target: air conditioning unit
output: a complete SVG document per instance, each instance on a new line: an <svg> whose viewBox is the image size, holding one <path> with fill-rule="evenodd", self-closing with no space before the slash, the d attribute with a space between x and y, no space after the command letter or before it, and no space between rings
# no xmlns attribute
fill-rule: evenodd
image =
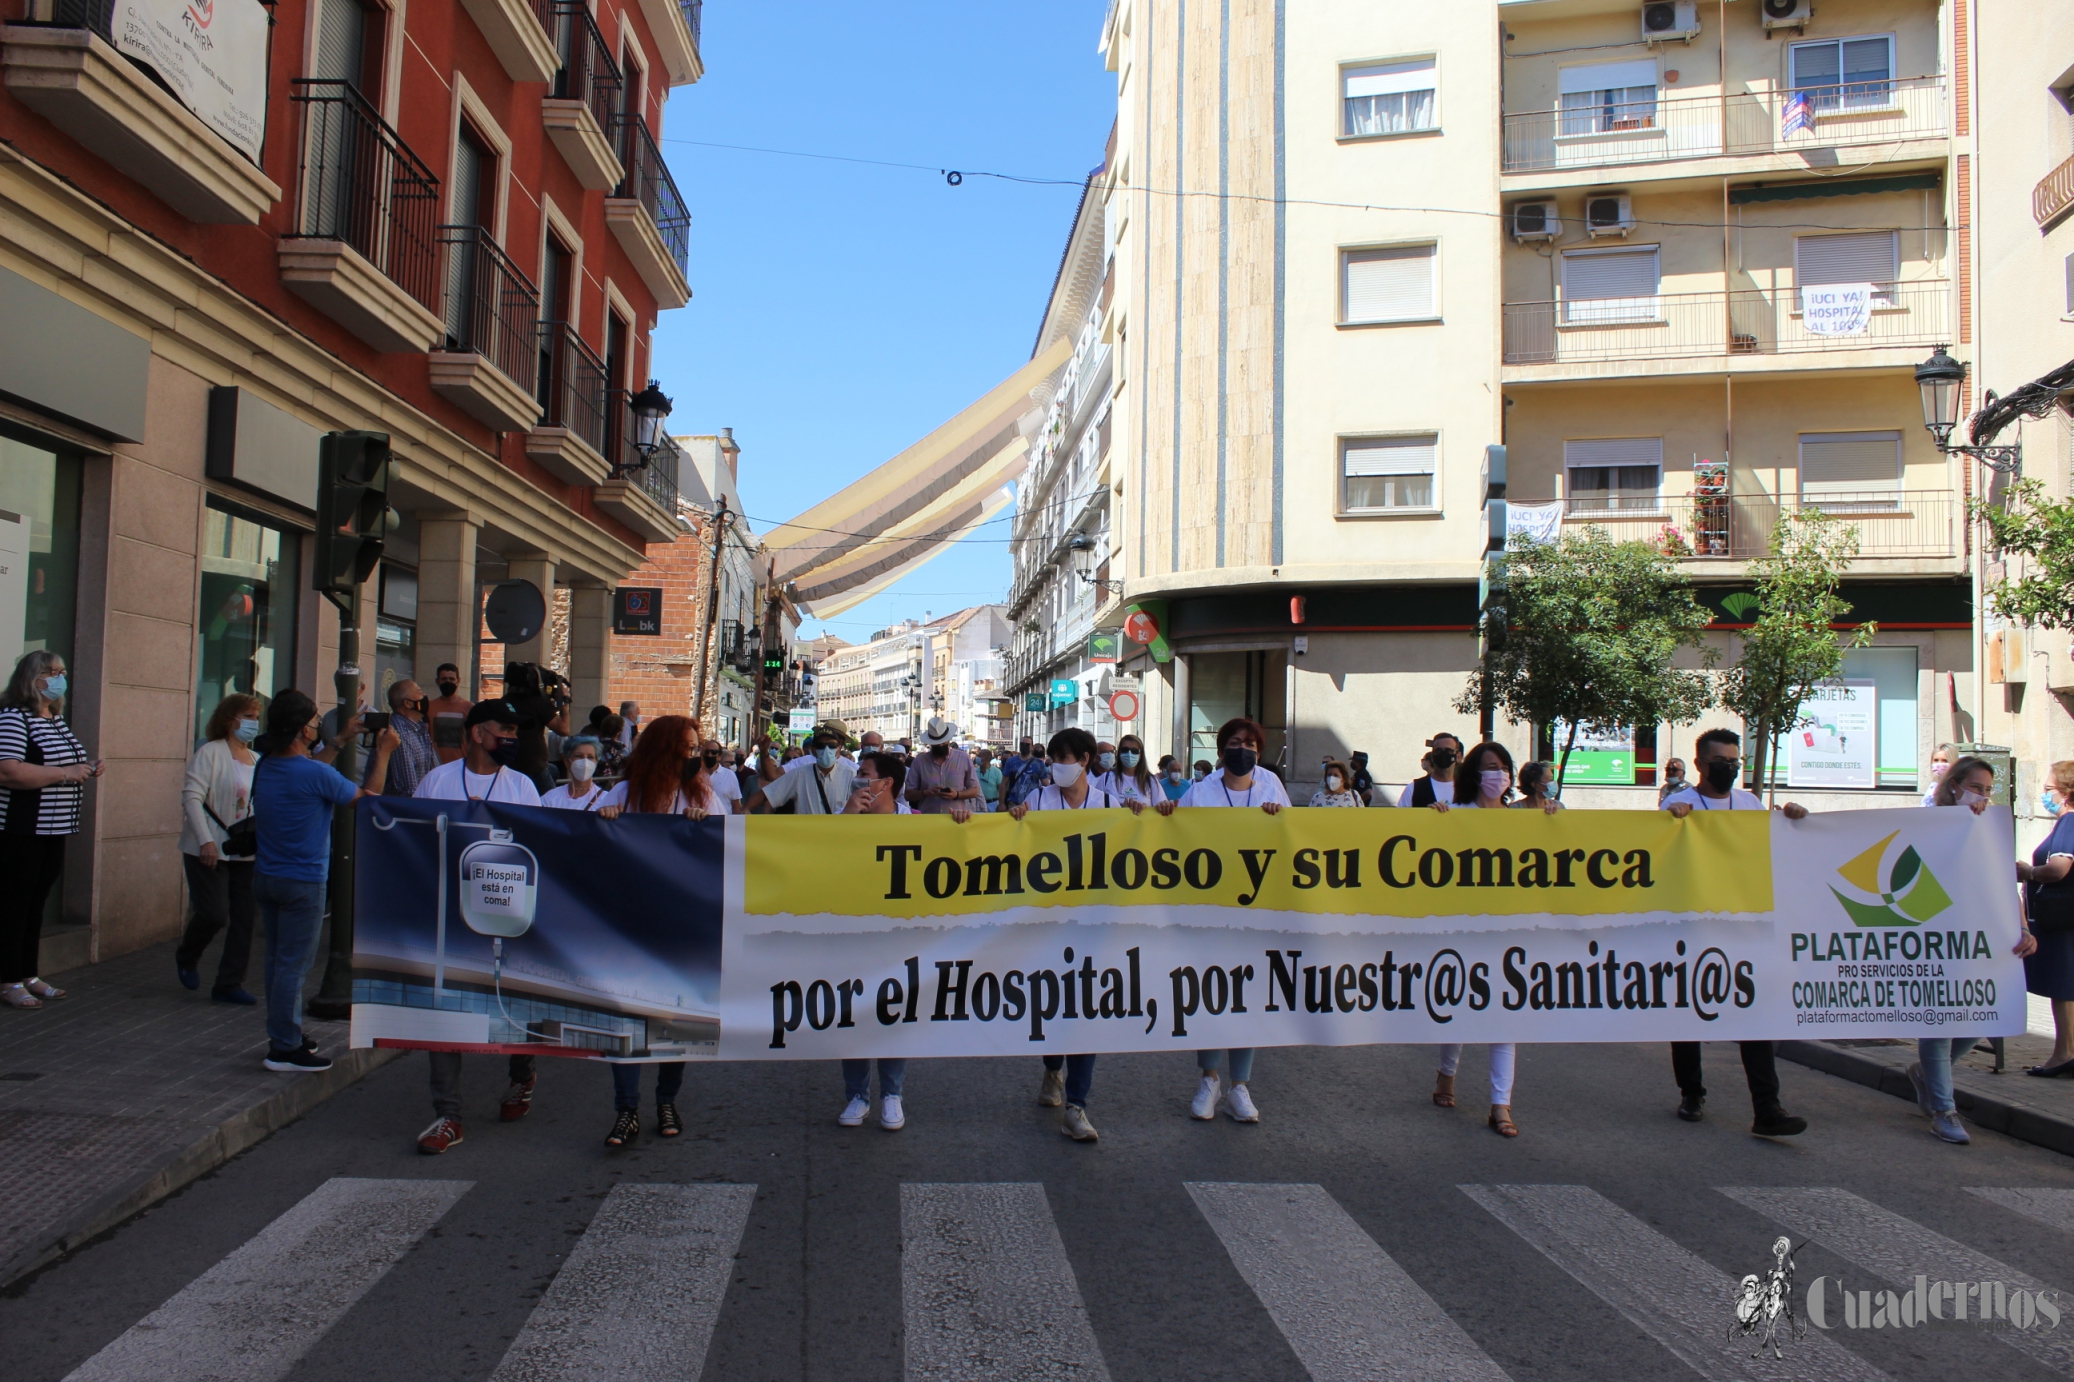
<svg viewBox="0 0 2074 1382"><path fill-rule="evenodd" d="M1640 16L1642 38L1646 42L1653 43L1677 40L1689 42L1701 33L1697 0L1655 0L1642 6Z"/></svg>
<svg viewBox="0 0 2074 1382"><path fill-rule="evenodd" d="M1760 17L1765 30L1785 28L1805 29L1813 16L1812 0L1760 0Z"/></svg>
<svg viewBox="0 0 2074 1382"><path fill-rule="evenodd" d="M1585 226L1588 234L1594 237L1626 236L1635 226L1630 196L1623 193L1592 194L1586 199Z"/></svg>
<svg viewBox="0 0 2074 1382"><path fill-rule="evenodd" d="M1560 237L1562 230L1557 204L1553 200L1517 203L1510 210L1511 232L1517 242L1551 241Z"/></svg>

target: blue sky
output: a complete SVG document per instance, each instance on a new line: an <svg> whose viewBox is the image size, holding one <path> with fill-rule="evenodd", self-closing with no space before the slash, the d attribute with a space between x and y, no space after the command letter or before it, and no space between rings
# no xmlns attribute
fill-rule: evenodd
<svg viewBox="0 0 2074 1382"><path fill-rule="evenodd" d="M1106 0L910 0L878 7L810 0L706 0L702 48L709 74L670 98L662 147L693 214L690 272L694 301L664 316L655 336L657 373L675 405L671 431L705 433L730 425L740 446L742 501L759 530L790 517L891 458L1027 361L1079 198L1077 186L1031 186L972 176L953 188L937 173L699 147L688 140L1077 180L1100 163L1114 112L1114 84L1096 51ZM1010 577L1006 522L996 522L826 627L853 642L896 620L1002 598Z"/></svg>

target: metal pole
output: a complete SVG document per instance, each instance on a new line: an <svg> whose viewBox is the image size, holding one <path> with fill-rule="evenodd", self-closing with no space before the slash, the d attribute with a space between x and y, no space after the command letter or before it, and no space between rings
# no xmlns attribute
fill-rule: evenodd
<svg viewBox="0 0 2074 1382"><path fill-rule="evenodd" d="M325 974L319 991L307 1004L308 1015L323 1020L343 1020L350 1017L353 981L355 808L350 804L334 809L329 882L330 926ZM349 599L340 601L339 664L334 675L338 699L337 722L342 729L358 710L360 679L358 664L360 596L357 588ZM347 737L335 757L334 766L350 780L357 780L357 740Z"/></svg>
<svg viewBox="0 0 2074 1382"><path fill-rule="evenodd" d="M706 621L701 630L698 681L695 696L694 719L699 721L702 734L708 656L717 628L719 594L718 575L728 513L726 500L723 496L715 513L713 549L709 582L709 599Z"/></svg>

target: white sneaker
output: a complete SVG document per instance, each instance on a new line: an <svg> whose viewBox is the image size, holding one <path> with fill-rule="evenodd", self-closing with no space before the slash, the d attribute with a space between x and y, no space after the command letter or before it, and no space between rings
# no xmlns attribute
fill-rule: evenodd
<svg viewBox="0 0 2074 1382"><path fill-rule="evenodd" d="M838 1119L839 1125L847 1127L856 1127L862 1125L870 1111L870 1099L860 1096L849 1100Z"/></svg>
<svg viewBox="0 0 2074 1382"><path fill-rule="evenodd" d="M1246 1123L1254 1123L1259 1121L1259 1113L1252 1101L1247 1086L1243 1084L1234 1084L1227 1097L1226 1104L1228 1114L1235 1121Z"/></svg>
<svg viewBox="0 0 2074 1382"><path fill-rule="evenodd" d="M1191 1105L1191 1116L1198 1120L1214 1120L1219 1100L1220 1084L1218 1075L1210 1073L1202 1076L1198 1091Z"/></svg>
<svg viewBox="0 0 2074 1382"><path fill-rule="evenodd" d="M904 1111L901 1096L887 1095L881 1099L880 1125L884 1130L893 1131L901 1129L905 1123Z"/></svg>

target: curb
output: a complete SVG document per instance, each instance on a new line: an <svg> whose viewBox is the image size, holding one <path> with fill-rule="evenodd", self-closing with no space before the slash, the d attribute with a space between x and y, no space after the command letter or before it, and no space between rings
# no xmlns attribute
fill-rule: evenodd
<svg viewBox="0 0 2074 1382"><path fill-rule="evenodd" d="M178 1151L141 1181L115 1189L83 1206L45 1242L0 1265L0 1291L211 1172L404 1053L399 1051L360 1049L343 1052L328 1071L299 1076L275 1095L231 1117Z"/></svg>
<svg viewBox="0 0 2074 1382"><path fill-rule="evenodd" d="M2053 1117L2007 1101L1963 1088L1954 1088L1954 1102L1972 1125L2074 1157L2074 1121ZM1809 1068L1847 1079L1914 1103L1916 1094L1905 1070L1819 1041L1779 1041L1776 1047L1777 1055Z"/></svg>

